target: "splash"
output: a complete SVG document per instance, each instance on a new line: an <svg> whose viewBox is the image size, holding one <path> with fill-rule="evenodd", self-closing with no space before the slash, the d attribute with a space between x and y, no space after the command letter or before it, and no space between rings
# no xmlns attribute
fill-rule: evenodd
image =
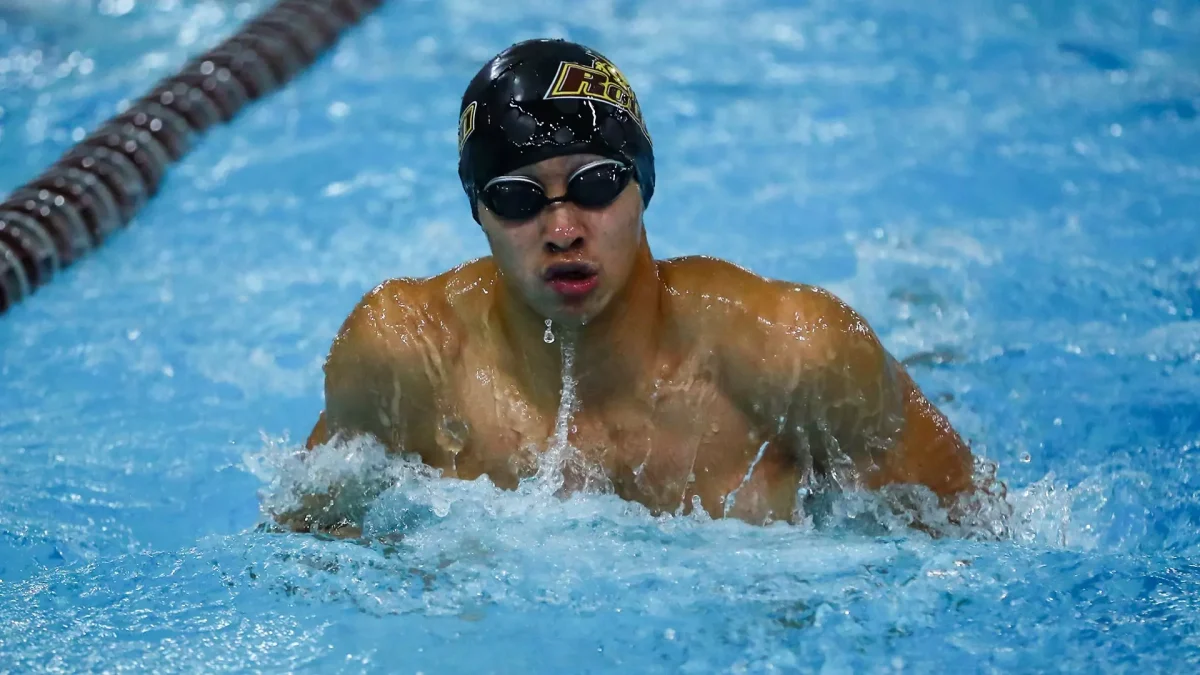
<svg viewBox="0 0 1200 675"><path fill-rule="evenodd" d="M390 455L383 447L369 438L335 439L310 451L267 439L265 451L245 459L247 468L265 484L260 493L263 515L272 520L279 514L312 514L311 522L324 529L346 523L361 528L362 535L389 537L423 523L450 517L455 508L492 513L515 506L519 512L560 508L567 497L587 500L611 496L612 490L601 466L590 464L571 442L578 405L575 343L568 337L558 340L562 375L560 398L551 433L537 457L536 471L520 483L515 493L497 489L486 476L474 481L443 480L440 471L423 464L417 456ZM1011 494L997 476L997 464L977 457L974 492L953 503L945 503L921 486L890 486L873 492L856 488L856 483L833 476L817 479L810 476L797 487L798 517L793 520L805 531L858 533L870 536L892 536L918 532L940 537L995 540L1005 539L1060 548L1095 547L1097 537L1088 515L1104 505L1095 485L1070 490L1054 483L1053 475ZM732 514L740 491L750 482L767 446L762 444L739 485L726 497L722 516ZM641 508L626 502L621 509ZM548 319L546 335L554 336Z"/></svg>
<svg viewBox="0 0 1200 675"><path fill-rule="evenodd" d="M245 467L264 484L259 493L262 515L268 522L289 514L310 515L316 525L326 528L340 524L362 526L362 535L387 535L429 518L446 518L454 505L467 492L475 499L486 495L491 502L499 491L486 476L474 481L442 480L441 472L422 463L418 455L389 454L383 446L369 437L345 439L335 438L310 450L288 446L286 440L264 439L265 446L259 453L244 457ZM518 494L549 505L570 493L598 491L587 489L598 484L570 441L577 402L577 380L575 376L575 345L569 340L560 340L562 379L559 404L552 433L538 456L537 472L520 483Z"/></svg>
<svg viewBox="0 0 1200 675"><path fill-rule="evenodd" d="M847 532L873 536L902 536L912 533L923 533L934 537L974 540L1002 540L1012 538L1013 508L1005 484L996 478L997 464L977 456L973 476L973 489L955 499L943 501L926 486L905 484L885 486L875 490L862 489L854 482L839 482L836 477L811 478L799 488L797 502L802 505L802 521L823 532Z"/></svg>
<svg viewBox="0 0 1200 675"><path fill-rule="evenodd" d="M245 468L264 484L259 492L261 514L270 522L278 518L286 520L291 513L298 517L309 515L317 527L328 528L344 523L362 523L369 505L397 478L391 469L394 463L383 446L367 436L344 440L336 437L328 443L310 449L288 446L286 439L279 440L264 438L265 446L260 453L244 456Z"/></svg>
<svg viewBox="0 0 1200 675"><path fill-rule="evenodd" d="M562 380L559 405L557 410L553 432L548 442L548 447L538 456L538 469L535 475L523 482L524 487L538 491L560 492L566 485L565 469L568 461L576 454L570 443L571 422L577 403L577 381L575 377L575 346L568 340L563 340L560 344ZM547 334L552 336L547 327Z"/></svg>
<svg viewBox="0 0 1200 675"><path fill-rule="evenodd" d="M260 480L261 513L265 521L299 508L314 494L325 498L315 522L327 527L343 521L360 524L364 538L390 540L437 528L474 531L486 527L523 528L532 521L538 529L620 520L627 536L638 540L644 527L665 527L667 522L690 523L720 529L742 525L669 515L654 516L639 504L620 499L606 490L574 485L578 453L569 440L576 401L574 350L564 344L562 393L553 431L539 460L538 471L515 490L501 490L485 477L473 481L449 480L415 456L390 454L369 437L333 442L309 451L281 440L265 439L261 451L244 457L245 468ZM1030 484L1009 488L996 478L997 463L982 458L977 461L974 493L946 505L925 487L893 486L874 491L832 488L824 484L800 487L799 499L804 505L804 517L788 529L820 536L860 536L1006 541L1037 548L1084 551L1137 549L1145 542L1131 524L1119 522L1131 511L1124 503L1139 484L1134 477L1112 477L1103 471L1072 485L1050 474ZM510 536L523 539L528 535L513 531ZM736 489L728 500L731 509L736 498Z"/></svg>

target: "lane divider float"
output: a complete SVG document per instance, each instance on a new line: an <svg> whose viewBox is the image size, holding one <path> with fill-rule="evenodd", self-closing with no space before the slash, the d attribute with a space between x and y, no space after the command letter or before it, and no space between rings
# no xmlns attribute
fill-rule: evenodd
<svg viewBox="0 0 1200 675"><path fill-rule="evenodd" d="M243 25L234 35L186 63L177 74L163 79L123 112L107 120L42 173L0 201L0 314L24 299L65 269L126 226L160 187L170 165L180 160L204 132L218 124L228 122L250 103L280 88L328 50L344 31L382 4L383 0L282 0Z"/></svg>

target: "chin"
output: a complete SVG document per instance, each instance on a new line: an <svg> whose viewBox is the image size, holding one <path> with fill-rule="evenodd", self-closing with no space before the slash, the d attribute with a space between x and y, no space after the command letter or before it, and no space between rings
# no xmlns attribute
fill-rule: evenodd
<svg viewBox="0 0 1200 675"><path fill-rule="evenodd" d="M555 322L568 327L578 328L584 326L602 312L607 303L602 298L592 297L579 302L564 302L556 297L544 315Z"/></svg>
<svg viewBox="0 0 1200 675"><path fill-rule="evenodd" d="M579 305L557 303L545 313L546 317L558 324L571 327L581 327L597 314L596 310L590 307L590 303Z"/></svg>

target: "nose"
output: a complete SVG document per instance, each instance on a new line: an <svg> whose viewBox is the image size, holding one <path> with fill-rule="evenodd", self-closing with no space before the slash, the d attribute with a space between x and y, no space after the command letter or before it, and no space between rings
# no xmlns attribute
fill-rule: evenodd
<svg viewBox="0 0 1200 675"><path fill-rule="evenodd" d="M544 240L544 247L546 252L555 254L578 250L585 244L584 231L571 205L566 203L557 203L548 206L545 215L547 219Z"/></svg>

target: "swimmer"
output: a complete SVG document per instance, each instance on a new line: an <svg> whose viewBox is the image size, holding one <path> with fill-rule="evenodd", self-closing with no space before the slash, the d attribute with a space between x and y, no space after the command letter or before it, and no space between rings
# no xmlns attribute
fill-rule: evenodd
<svg viewBox="0 0 1200 675"><path fill-rule="evenodd" d="M585 46L558 40L534 40L515 44L489 61L470 82L459 110L459 174L472 213L488 242L492 254L429 278L393 278L370 291L352 311L332 344L325 367L325 409L307 441L307 448L371 435L392 452L414 454L448 478L488 480L510 490L537 471L539 454L551 444L564 386L564 351L571 353L574 398L568 438L577 460L564 470L565 490L599 487L660 513L688 513L700 507L713 517L733 517L756 523L795 519L802 509L797 496L803 486L874 490L891 485L924 485L946 506L973 489L971 452L947 420L884 347L862 316L829 292L809 285L764 278L722 260L704 257L655 260L642 218L656 187L652 142L632 87L610 60ZM356 532L356 523L325 523L315 495L303 509L275 517L290 529Z"/></svg>

